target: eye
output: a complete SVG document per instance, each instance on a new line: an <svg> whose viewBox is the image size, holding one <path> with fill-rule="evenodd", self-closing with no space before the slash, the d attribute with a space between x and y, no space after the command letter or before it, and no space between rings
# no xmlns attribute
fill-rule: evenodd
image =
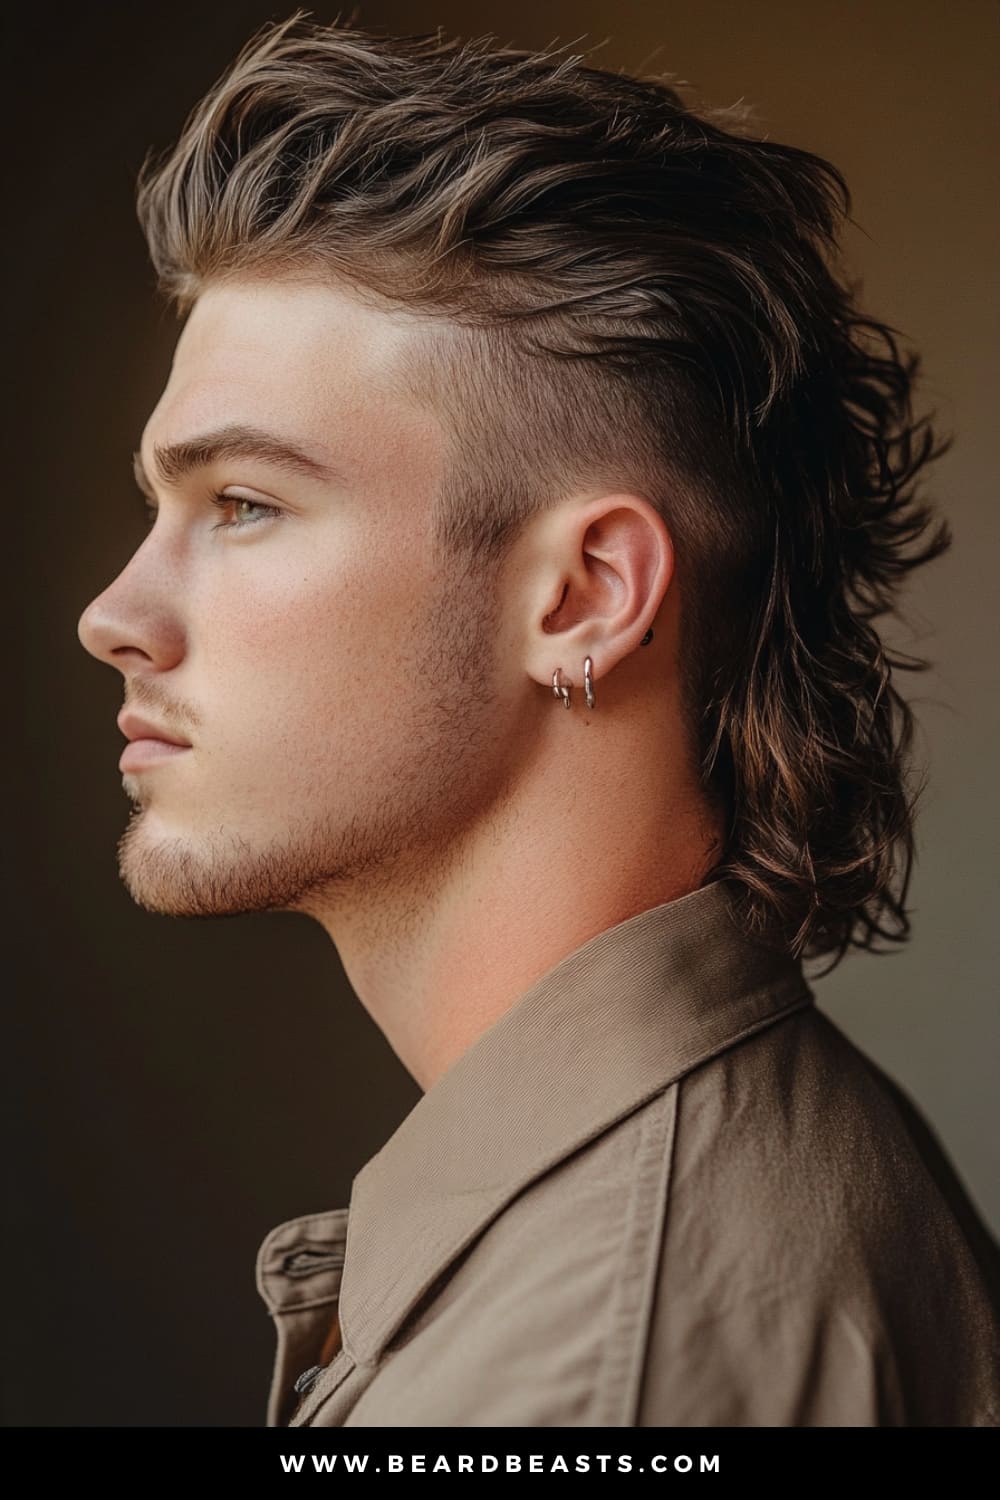
<svg viewBox="0 0 1000 1500"><path fill-rule="evenodd" d="M243 529L273 519L281 518L282 512L276 507L244 497L216 493L211 496L211 503L221 509L232 509L236 511L239 518L234 520L217 522L212 529ZM260 513L255 517L248 518L240 513L247 509Z"/></svg>
<svg viewBox="0 0 1000 1500"><path fill-rule="evenodd" d="M277 507L246 497L214 493L209 498L212 505L221 510L231 510L236 513L235 519L218 521L211 529L227 529L240 530L272 520L283 518L284 513ZM159 504L143 497L146 526L151 529L155 523L159 510Z"/></svg>

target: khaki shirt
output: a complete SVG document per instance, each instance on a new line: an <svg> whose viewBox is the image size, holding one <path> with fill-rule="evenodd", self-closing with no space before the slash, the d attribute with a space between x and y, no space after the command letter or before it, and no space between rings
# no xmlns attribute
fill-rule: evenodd
<svg viewBox="0 0 1000 1500"><path fill-rule="evenodd" d="M437 1080L353 1181L349 1207L298 1217L271 1230L258 1251L257 1285L277 1328L277 1351L267 1417L268 1426L433 1426L997 1425L1000 1412L1000 1254L927 1124L902 1091L819 1010L798 962L755 945L735 927L725 883L717 881L595 935L545 974Z"/></svg>

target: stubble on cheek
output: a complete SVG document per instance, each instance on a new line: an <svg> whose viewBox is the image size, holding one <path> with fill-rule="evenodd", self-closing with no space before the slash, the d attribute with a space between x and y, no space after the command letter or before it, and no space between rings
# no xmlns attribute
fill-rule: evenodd
<svg viewBox="0 0 1000 1500"><path fill-rule="evenodd" d="M458 573L447 579L421 631L407 687L395 703L366 700L378 731L388 737L380 755L366 755L363 734L345 779L326 766L299 784L293 779L264 817L259 806L240 823L240 808L250 807L246 787L227 804L225 823L199 820L201 826L177 832L159 824L154 794L144 798L140 781L127 788L136 804L118 846L119 874L135 902L148 911L176 916L207 917L270 910L309 910L311 895L376 893L380 885L435 878L450 858L459 857L463 833L496 799L497 732L494 681L496 605L489 584ZM165 817L173 817L173 805L164 790Z"/></svg>

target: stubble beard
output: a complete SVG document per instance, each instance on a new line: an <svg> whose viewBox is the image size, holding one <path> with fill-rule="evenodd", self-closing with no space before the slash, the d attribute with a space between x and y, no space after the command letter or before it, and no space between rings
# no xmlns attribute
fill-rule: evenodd
<svg viewBox="0 0 1000 1500"><path fill-rule="evenodd" d="M302 817L300 809L281 836L263 844L250 841L235 825L189 840L179 836L151 837L139 787L128 790L136 803L118 843L118 872L132 899L145 910L164 915L204 918L268 911L295 911L313 915L331 902L369 899L383 885L419 884L441 873L439 866L458 855L462 832L510 789L498 771L494 675L497 605L492 581L457 569L433 610L420 656L417 708L395 732L405 736L406 754L382 787L363 808ZM386 730L394 728L390 703L386 704Z"/></svg>

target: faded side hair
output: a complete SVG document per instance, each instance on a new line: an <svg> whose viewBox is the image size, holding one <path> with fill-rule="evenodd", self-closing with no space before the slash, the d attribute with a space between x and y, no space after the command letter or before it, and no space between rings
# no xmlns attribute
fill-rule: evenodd
<svg viewBox="0 0 1000 1500"><path fill-rule="evenodd" d="M434 529L443 546L486 568L498 562L526 518L584 485L627 486L658 508L673 538L682 616L680 670L692 758L708 804L725 812L726 839L709 877L731 881L745 928L762 941L835 966L849 948L904 941L911 929L906 900L914 854L913 715L891 674L927 667L925 659L888 652L873 622L893 608L904 576L951 545L950 529L915 492L922 468L949 447L912 408L919 356L901 351L896 330L864 314L838 269L840 229L852 203L841 172L816 154L752 136L744 111L688 108L663 75L642 79L587 66L583 54L527 51L433 34L385 36L300 11L259 29L192 112L175 147L142 162L136 203L160 286L182 314L209 282L258 275L335 276L375 305L412 313L415 331L404 370L412 393L436 404L451 432L447 479L435 505Z"/></svg>

